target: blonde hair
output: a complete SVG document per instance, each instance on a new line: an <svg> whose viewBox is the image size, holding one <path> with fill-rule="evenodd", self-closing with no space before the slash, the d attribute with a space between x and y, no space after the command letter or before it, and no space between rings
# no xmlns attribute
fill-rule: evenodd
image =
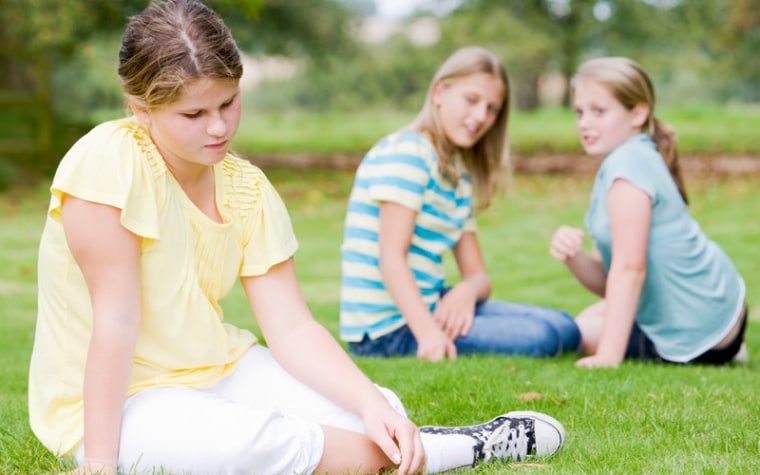
<svg viewBox="0 0 760 475"><path fill-rule="evenodd" d="M469 149L460 150L465 166L472 179L479 209L486 209L490 204L495 193L505 186L510 176L508 153L507 126L509 114L509 102L510 92L507 72L501 61L491 52L479 47L465 47L456 51L441 65L430 84L423 107L411 125L411 129L428 135L439 157L441 172L455 184L459 179L446 148L448 141L433 103L433 91L436 85L478 73L492 74L500 79L504 87L504 95L499 112L493 124L480 140Z"/></svg>
<svg viewBox="0 0 760 475"><path fill-rule="evenodd" d="M663 157L673 179L684 201L688 203L687 195L679 163L675 132L673 128L655 117L655 94L653 84L650 78L639 64L627 58L621 57L606 57L589 60L581 65L571 81L571 86L573 90L580 81L591 80L605 87L617 101L627 109L632 110L636 105L643 104L648 106L649 114L645 122L642 126L642 131L648 134L655 143L658 151Z"/></svg>
<svg viewBox="0 0 760 475"><path fill-rule="evenodd" d="M238 81L242 75L243 68L238 48L229 30L220 18L210 9L196 0L167 0L151 4L141 13L131 18L123 36L119 57L118 72L128 105L151 109L174 102L182 95L188 84L197 79L206 78Z"/></svg>

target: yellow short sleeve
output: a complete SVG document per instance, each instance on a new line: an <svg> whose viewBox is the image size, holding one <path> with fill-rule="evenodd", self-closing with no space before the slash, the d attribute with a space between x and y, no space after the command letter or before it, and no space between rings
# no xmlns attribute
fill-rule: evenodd
<svg viewBox="0 0 760 475"><path fill-rule="evenodd" d="M265 274L270 267L291 257L296 251L298 244L287 209L280 196L261 170L245 160L228 157L224 163L224 171L227 181L225 201L229 213L239 213L244 216L242 227L244 255L240 273L241 276L252 276Z"/></svg>
<svg viewBox="0 0 760 475"><path fill-rule="evenodd" d="M153 239L159 239L159 222L156 202L154 173L163 169L151 165L151 160L157 160L155 156L144 151L150 139L134 117L101 124L80 139L62 159L51 187L52 198L50 203L49 214L53 219L60 220L60 209L64 195L68 194L84 200L116 207L121 210L121 222L127 229L140 236Z"/></svg>

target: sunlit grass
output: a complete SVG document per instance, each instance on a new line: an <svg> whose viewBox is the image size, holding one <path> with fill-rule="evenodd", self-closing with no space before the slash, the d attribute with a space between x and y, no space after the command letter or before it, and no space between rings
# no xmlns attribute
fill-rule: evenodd
<svg viewBox="0 0 760 475"><path fill-rule="evenodd" d="M261 113L249 107L244 114L234 146L244 155L295 153L322 154L341 153L362 154L371 147L378 138L409 123L414 118L414 113L385 110L359 110L349 113L310 114L291 111L280 113ZM760 155L760 107L748 105L711 106L664 108L657 116L671 124L677 132L679 148L683 154L703 156L726 155ZM512 152L517 155L531 155L549 153L582 153L575 131L575 118L572 110L555 108L528 112L512 111L509 126Z"/></svg>
<svg viewBox="0 0 760 475"><path fill-rule="evenodd" d="M404 400L412 418L420 424L464 424L488 419L497 413L518 409L543 411L561 420L568 432L567 445L557 456L533 465L486 465L473 472L480 474L520 473L561 474L662 473L755 474L760 463L760 394L757 390L760 350L759 296L760 280L760 228L757 224L757 177L747 177L721 181L688 181L693 211L707 233L724 247L746 279L752 313L748 333L750 365L718 368L680 367L626 363L616 370L581 371L574 368L572 354L550 360L481 356L433 365L410 358L391 360L361 360L357 362L377 383L395 389ZM514 189L479 219L480 237L497 297L565 308L575 313L593 300L547 252L549 235L559 223L581 225L591 185L591 177L523 176L515 178ZM47 202L45 185L32 190L19 190L0 196L0 421L0 474L53 473L61 467L58 461L38 443L28 427L26 400L27 373L34 329L36 302L36 251ZM337 334L340 263L339 249L346 198L353 176L347 171L265 170L288 206L301 245L295 259L303 292L314 314L333 334ZM228 321L255 329L250 310L239 286L222 302Z"/></svg>

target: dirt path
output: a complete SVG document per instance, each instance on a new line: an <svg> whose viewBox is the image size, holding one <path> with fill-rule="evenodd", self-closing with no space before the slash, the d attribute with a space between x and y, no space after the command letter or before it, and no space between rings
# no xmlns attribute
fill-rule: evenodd
<svg viewBox="0 0 760 475"><path fill-rule="evenodd" d="M679 159L685 175L696 176L724 177L745 176L760 176L760 156L712 156L708 157L684 156ZM553 154L555 155L513 156L512 161L515 172L522 173L569 174L593 175L598 168L600 161L589 157L567 154ZM352 154L341 154L325 155L305 154L271 155L264 155L248 157L253 163L263 168L285 167L290 168L315 168L349 170L355 169L362 157Z"/></svg>

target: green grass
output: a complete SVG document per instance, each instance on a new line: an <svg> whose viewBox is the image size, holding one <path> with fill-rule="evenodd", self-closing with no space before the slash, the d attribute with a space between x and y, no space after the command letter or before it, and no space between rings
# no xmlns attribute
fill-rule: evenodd
<svg viewBox="0 0 760 475"><path fill-rule="evenodd" d="M471 473L634 474L755 474L760 464L760 394L758 387L760 364L760 297L756 291L760 286L760 228L757 224L757 177L695 182L688 180L693 212L708 234L722 245L745 277L752 314L748 331L749 365L717 368L665 366L626 362L619 369L576 370L572 354L551 360L489 356L461 358L455 362L428 363L409 358L390 360L361 360L357 362L377 383L395 389L404 401L412 418L420 424L464 424L485 420L502 411L521 409L547 412L562 421L568 432L567 446L555 457L536 464L487 464ZM581 225L591 185L590 177L516 176L514 189L479 220L481 238L497 298L559 306L575 313L593 301L561 265L548 256L549 234L561 223ZM45 186L0 196L0 380L0 474L54 473L61 466L36 440L27 425L26 378L34 328L36 247L46 207ZM296 259L302 289L315 315L331 332L336 333L339 290L339 247L345 202L352 178L348 172L268 170L268 175L285 199L301 244ZM256 329L239 285L222 303L229 321Z"/></svg>
<svg viewBox="0 0 760 475"><path fill-rule="evenodd" d="M235 144L236 149L245 155L292 153L326 154L339 153L362 154L371 147L378 138L409 123L414 118L414 113L366 110L343 114L332 113L315 115L290 111L282 114L263 114L247 106ZM760 155L760 107L748 105L722 106L704 106L663 108L657 115L673 126L678 134L679 149L683 154L702 156L725 155ZM510 137L513 154L530 155L548 153L582 153L575 131L575 119L572 111L561 109L544 109L531 112L512 111L510 122Z"/></svg>
<svg viewBox="0 0 760 475"><path fill-rule="evenodd" d="M359 112L355 114L312 114L296 112L286 112L282 114L261 114L249 108L242 118L239 130L234 143L236 149L245 154L266 153L316 153L320 154L339 153L352 153L368 149L378 138L387 133L407 124L414 116L405 113L386 111Z"/></svg>

